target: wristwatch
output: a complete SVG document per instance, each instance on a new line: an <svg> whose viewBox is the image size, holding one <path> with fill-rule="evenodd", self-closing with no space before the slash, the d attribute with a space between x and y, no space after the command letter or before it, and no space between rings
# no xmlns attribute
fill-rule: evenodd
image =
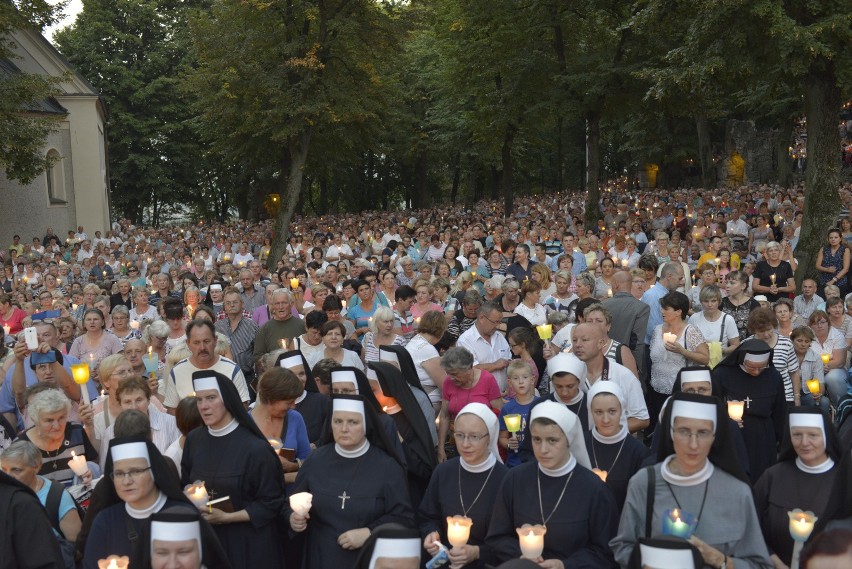
<svg viewBox="0 0 852 569"><path fill-rule="evenodd" d="M719 569L726 569L727 567L727 562L728 558L726 554L722 563Z"/></svg>

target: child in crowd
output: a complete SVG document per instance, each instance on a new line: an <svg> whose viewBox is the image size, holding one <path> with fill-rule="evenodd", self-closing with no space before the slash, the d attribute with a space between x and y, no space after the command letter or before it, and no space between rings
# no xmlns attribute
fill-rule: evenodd
<svg viewBox="0 0 852 569"><path fill-rule="evenodd" d="M517 451L521 443L532 406L539 399L535 394L534 388L535 384L534 368L524 360L513 360L507 368L508 380L511 388L514 392L514 397L509 399L500 411L500 428L499 443L502 448L507 449L508 456L505 462L507 467L513 467L521 464L520 456ZM505 419L507 415L520 415L520 420L517 424L518 432L513 434L508 431Z"/></svg>

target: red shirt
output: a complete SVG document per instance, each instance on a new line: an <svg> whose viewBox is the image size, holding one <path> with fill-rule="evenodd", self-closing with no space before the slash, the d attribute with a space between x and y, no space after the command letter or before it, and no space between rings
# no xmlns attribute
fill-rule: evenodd
<svg viewBox="0 0 852 569"><path fill-rule="evenodd" d="M10 328L9 334L16 334L22 331L22 322L27 316L25 312L21 309L14 307L11 317L7 320L4 320L0 314L0 326L9 326Z"/></svg>

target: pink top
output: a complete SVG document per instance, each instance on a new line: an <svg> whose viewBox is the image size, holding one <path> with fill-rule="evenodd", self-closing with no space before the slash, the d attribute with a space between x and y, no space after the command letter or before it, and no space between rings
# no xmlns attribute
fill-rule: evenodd
<svg viewBox="0 0 852 569"><path fill-rule="evenodd" d="M448 403L450 417L454 419L463 407L470 403L479 402L491 407L490 402L501 397L501 393L495 377L489 372L484 370L479 370L480 376L476 384L471 388L467 389L458 387L449 376L445 377L442 388L442 399Z"/></svg>
<svg viewBox="0 0 852 569"><path fill-rule="evenodd" d="M410 311L413 318L417 318L421 317L427 311L436 311L443 312L443 308L439 305L431 302L425 311L420 310L416 303L411 305Z"/></svg>

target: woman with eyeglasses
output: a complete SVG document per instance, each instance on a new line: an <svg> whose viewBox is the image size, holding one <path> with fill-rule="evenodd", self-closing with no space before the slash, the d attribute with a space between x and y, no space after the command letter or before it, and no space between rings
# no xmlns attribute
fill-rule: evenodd
<svg viewBox="0 0 852 569"><path fill-rule="evenodd" d="M771 558L776 567L786 567L790 565L794 543L790 534L790 519L788 513L796 508L813 512L822 524L828 521L825 516L833 486L839 474L837 465L843 454L843 448L828 414L814 407L795 407L790 411L777 464L767 470L757 482L754 489L756 507Z"/></svg>
<svg viewBox="0 0 852 569"><path fill-rule="evenodd" d="M688 541L699 550L706 567L729 569L738 568L773 569L761 531L750 488L737 462L729 436L727 413L722 403L717 398L675 392L663 413L660 445L657 452L658 464L639 471L630 481L617 535L609 543L620 566L627 567L633 552L641 538L664 536L664 524L676 520L697 520L697 525L689 533Z"/></svg>
<svg viewBox="0 0 852 569"><path fill-rule="evenodd" d="M115 422L115 420L122 410L120 403L117 397L116 392L120 380L133 375L133 367L122 353L109 356L100 362L99 375L101 379L101 385L106 395L93 402L92 407L93 416L91 421L84 422L87 434L97 448L101 448L101 444L106 429Z"/></svg>
<svg viewBox="0 0 852 569"><path fill-rule="evenodd" d="M776 463L777 447L783 434L787 408L784 384L781 375L773 366L773 350L762 340L750 339L745 341L715 367L712 373L714 395L726 401L737 401L743 403L741 430L749 456L749 475L752 482L756 481L766 469Z"/></svg>
<svg viewBox="0 0 852 569"><path fill-rule="evenodd" d="M847 378L846 357L846 340L839 331L831 326L828 314L821 310L815 310L809 318L808 324L814 335L814 339L810 348L823 360L826 391L835 407L849 391L849 383ZM827 354L828 362L824 359Z"/></svg>

